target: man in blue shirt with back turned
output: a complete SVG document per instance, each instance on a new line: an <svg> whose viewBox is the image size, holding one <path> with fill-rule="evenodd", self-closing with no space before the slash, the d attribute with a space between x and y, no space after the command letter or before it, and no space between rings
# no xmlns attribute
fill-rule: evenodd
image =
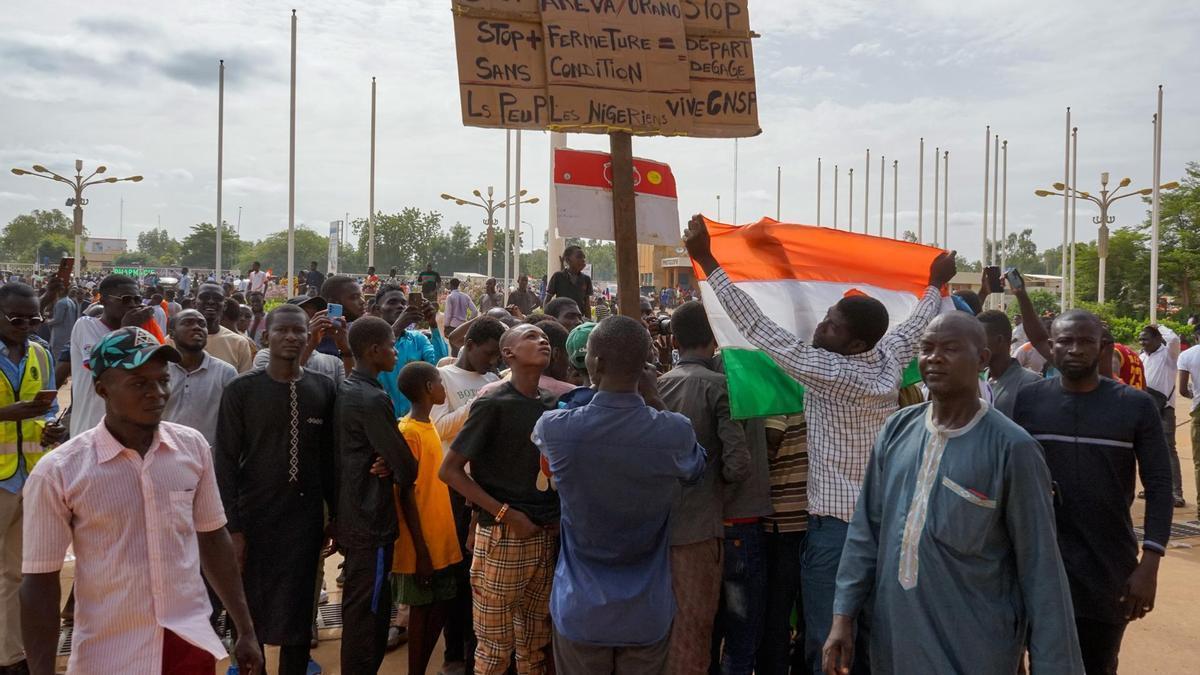
<svg viewBox="0 0 1200 675"><path fill-rule="evenodd" d="M706 458L687 417L662 410L652 370L644 369L651 340L643 324L629 317L613 316L598 324L588 339L587 366L597 392L588 406L545 412L534 428L533 437L554 476L561 501L561 548L550 599L554 628L554 655L557 672L661 673L666 667L669 631L675 612L668 553L670 513L683 481L694 482L703 474Z"/></svg>

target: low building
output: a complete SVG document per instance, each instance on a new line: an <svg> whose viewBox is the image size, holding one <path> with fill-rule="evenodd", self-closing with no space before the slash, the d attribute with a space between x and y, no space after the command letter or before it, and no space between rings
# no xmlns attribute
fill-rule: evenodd
<svg viewBox="0 0 1200 675"><path fill-rule="evenodd" d="M98 268L111 265L116 258L128 250L128 243L126 239L118 238L86 237L81 240L81 256L87 262L87 266L91 268Z"/></svg>
<svg viewBox="0 0 1200 675"><path fill-rule="evenodd" d="M638 255L639 286L643 289L652 288L656 290L666 287L678 287L693 288L694 277L691 260L683 247L659 245L648 245L638 244Z"/></svg>

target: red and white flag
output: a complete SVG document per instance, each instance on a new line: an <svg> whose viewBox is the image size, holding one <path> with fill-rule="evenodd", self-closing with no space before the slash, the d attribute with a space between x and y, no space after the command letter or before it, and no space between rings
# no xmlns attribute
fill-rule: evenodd
<svg viewBox="0 0 1200 675"><path fill-rule="evenodd" d="M612 166L609 153L560 148L555 150L554 177L558 232L561 237L613 240ZM639 243L679 246L681 238L675 179L668 164L634 158L634 184L637 225L637 239Z"/></svg>

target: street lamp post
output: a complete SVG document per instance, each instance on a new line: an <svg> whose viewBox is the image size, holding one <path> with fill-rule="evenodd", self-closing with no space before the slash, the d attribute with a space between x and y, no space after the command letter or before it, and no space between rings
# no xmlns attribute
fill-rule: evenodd
<svg viewBox="0 0 1200 675"><path fill-rule="evenodd" d="M487 189L487 198L483 196L479 190L474 190L473 194L479 201L456 197L446 193L440 195L442 199L453 201L458 205L470 205L484 209L486 213L484 222L487 227L487 274L489 278L493 276L494 229L497 224L495 217L495 212L518 203L537 204L540 198L534 197L523 199L528 190L523 190L507 199L498 201L494 199L494 188L490 185Z"/></svg>
<svg viewBox="0 0 1200 675"><path fill-rule="evenodd" d="M1120 195L1116 195L1120 189L1127 187L1131 184L1131 179L1127 177L1122 179L1115 189L1108 191L1109 173L1104 171L1101 175L1101 189L1098 197L1094 195L1068 187L1063 183L1053 183L1053 190L1036 190L1035 195L1042 197L1054 196L1059 197L1071 196L1086 199L1094 203L1099 207L1100 215L1093 217L1093 223L1099 226L1097 248L1099 272L1097 302L1105 303L1106 260L1108 253L1109 227L1116 219L1108 215L1111 204L1121 199L1136 196L1150 196L1153 192L1153 188L1146 188ZM1160 189L1170 190L1178 187L1180 183L1173 181L1160 186Z"/></svg>
<svg viewBox="0 0 1200 675"><path fill-rule="evenodd" d="M131 182L139 182L143 180L143 176L137 175L123 178L111 177L92 180L93 177L106 172L106 166L100 165L86 178L82 175L83 161L78 159L75 162L76 176L72 180L51 171L41 165L33 165L32 171L16 168L11 169L12 173L18 176L29 175L65 183L74 191L74 197L67 200L66 205L74 207L73 220L74 244L74 254L77 264L81 264L81 237L83 229L83 211L82 207L88 203L82 196L84 189L93 185L104 183Z"/></svg>
<svg viewBox="0 0 1200 675"><path fill-rule="evenodd" d="M521 224L529 226L530 240L529 244L531 248L531 252L536 248L535 237L535 232L534 225L528 221L522 220ZM518 236L518 242L517 249L519 254L521 246L519 240L519 233Z"/></svg>

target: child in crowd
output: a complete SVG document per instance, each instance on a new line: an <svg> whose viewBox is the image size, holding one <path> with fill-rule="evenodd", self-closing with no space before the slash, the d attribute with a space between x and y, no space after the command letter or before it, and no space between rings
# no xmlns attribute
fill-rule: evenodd
<svg viewBox="0 0 1200 675"><path fill-rule="evenodd" d="M401 513L415 513L413 481L418 467L394 420L392 401L377 379L380 372L391 372L397 359L391 325L376 317L362 317L349 327L348 342L355 359L355 368L340 385L334 414L338 446L338 498L337 539L345 557L342 609L344 624L341 657L342 673L376 673L385 655L389 624L391 590L383 561L392 560L394 542L401 537L393 495L393 484L410 506ZM382 457L391 479L380 476L372 467Z"/></svg>
<svg viewBox="0 0 1200 675"><path fill-rule="evenodd" d="M412 405L409 415L401 419L399 427L417 463L415 489L416 519L402 519L394 557L398 602L410 606L408 673L424 673L445 623L450 606L457 593L454 566L462 560L448 488L437 476L442 460L442 443L430 416L431 408L446 403L446 392L438 369L422 360L406 364L399 374L399 388Z"/></svg>

